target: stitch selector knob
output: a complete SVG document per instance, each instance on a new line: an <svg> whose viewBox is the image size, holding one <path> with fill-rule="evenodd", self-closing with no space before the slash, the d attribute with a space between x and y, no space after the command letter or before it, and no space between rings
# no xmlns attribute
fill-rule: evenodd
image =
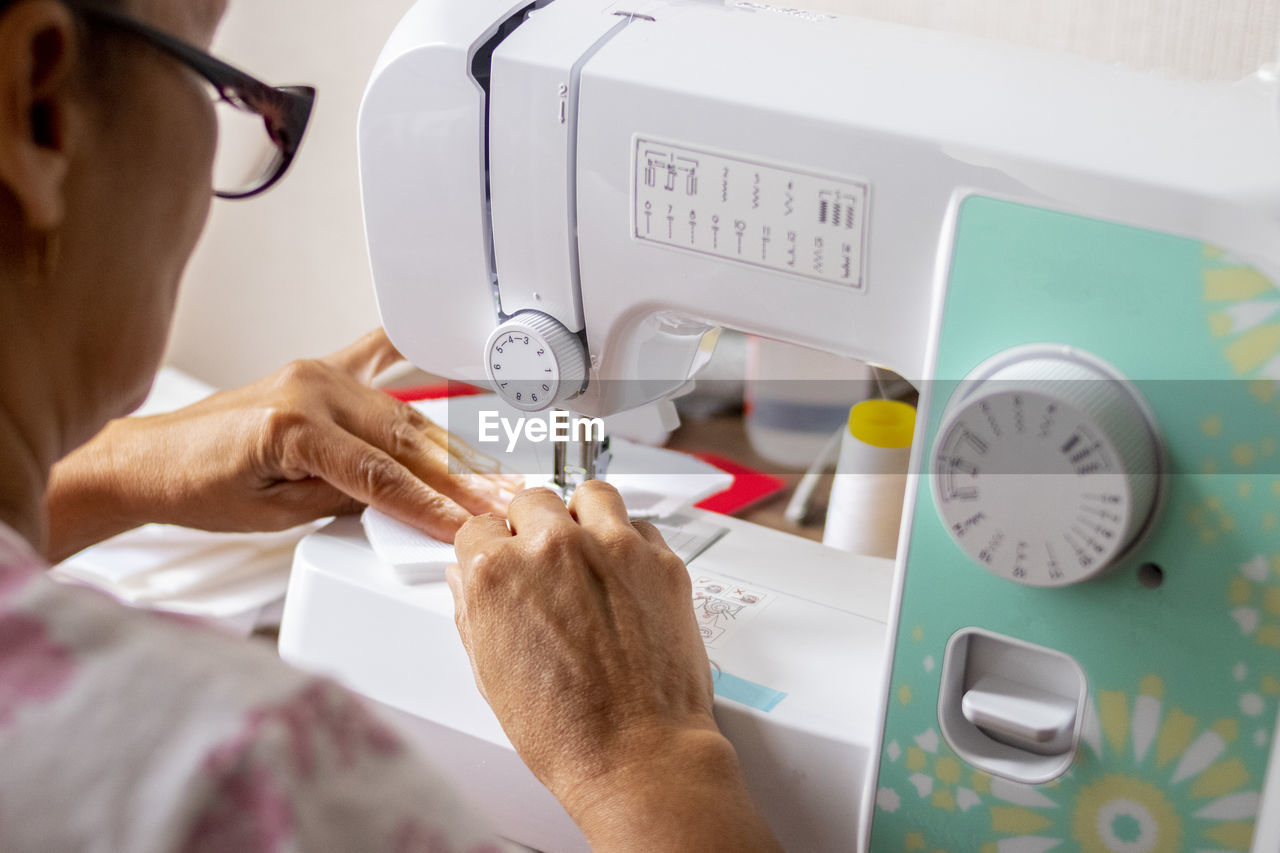
<svg viewBox="0 0 1280 853"><path fill-rule="evenodd" d="M1107 364L1067 347L1039 347L1015 349L984 364L959 386L943 416L929 463L935 503L952 539L981 567L1015 582L1037 586L1063 586L1093 577L1117 562L1152 521L1157 503L1161 458L1157 429L1137 391Z"/></svg>
<svg viewBox="0 0 1280 853"><path fill-rule="evenodd" d="M530 412L540 411L580 393L586 380L586 354L582 341L552 316L535 311L521 311L499 325L491 335L485 347L486 370L495 390L508 403L518 409Z"/></svg>

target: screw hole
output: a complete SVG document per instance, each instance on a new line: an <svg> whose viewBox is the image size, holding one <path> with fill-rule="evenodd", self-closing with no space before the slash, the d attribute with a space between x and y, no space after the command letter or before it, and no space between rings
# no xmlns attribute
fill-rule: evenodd
<svg viewBox="0 0 1280 853"><path fill-rule="evenodd" d="M1141 586L1147 589L1157 589L1163 584L1164 578L1164 571L1159 565L1152 563L1145 563L1138 567L1138 580Z"/></svg>

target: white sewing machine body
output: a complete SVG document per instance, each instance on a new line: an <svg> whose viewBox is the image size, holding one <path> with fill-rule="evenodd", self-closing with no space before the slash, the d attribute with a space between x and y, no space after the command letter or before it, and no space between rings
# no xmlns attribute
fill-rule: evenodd
<svg viewBox="0 0 1280 853"><path fill-rule="evenodd" d="M910 846L1047 850L1071 835L1073 814L1119 851L1177 839L1222 849L1274 850L1280 843L1280 760L1270 760L1280 684L1269 614L1280 572L1272 515L1251 501L1273 489L1266 440L1238 434L1252 416L1245 390L1280 378L1265 324L1280 268L1280 138L1273 85L1182 82L986 42L750 2L557 0L525 7L506 0L423 0L402 20L377 65L360 118L360 157L367 230L381 316L393 340L411 361L439 375L480 384L495 376L495 326L532 310L582 354L550 363L560 407L607 416L679 392L704 361L703 336L721 325L890 367L921 387L914 470L906 504L892 604L881 592L878 565L738 523L690 568L760 586L796 607L770 606L721 651L726 671L789 694L769 711L720 700L717 709L784 844L807 849ZM461 784L481 786L505 833L548 850L579 844L559 809L531 786L475 693L444 586L407 591L383 578L359 536L341 525L308 539L299 550L281 638L282 654L425 720ZM1063 556L1025 557L1026 544L1057 522L1012 506L1058 489L978 494L954 437L975 436L974 401L996 407L1023 434L1023 407L1045 399L1044 412L1075 411L1098 447L1117 516L1091 532L1068 520ZM1062 712L1051 733L1024 733L1009 718L1010 697ZM1155 380L1215 381L1231 399L1164 398ZM1064 377L1106 379L1101 397L1060 402L1051 383ZM1179 668L1164 658L1193 619L1200 655ZM1010 512L1024 528L1001 528L957 500ZM982 454L1002 432L989 412L990 430L963 452ZM1214 570L1178 572L1179 555L1195 555ZM1206 595L1228 603L1217 622L1201 613ZM438 662L396 653L400 648L440 648ZM1061 658L1065 681L1035 681ZM1069 457L1070 435L1040 431ZM1094 467L1058 469L1086 485ZM1119 794L1102 784L1113 776L1133 782ZM882 721L865 716L868 697L884 709ZM1131 568L1156 586L1135 591ZM1011 395L981 381L1015 383Z"/></svg>
<svg viewBox="0 0 1280 853"><path fill-rule="evenodd" d="M731 531L690 565L695 578L733 582L774 597L708 651L717 668L733 677L732 699L717 698L717 720L736 742L754 744L742 755L746 774L770 821L798 849L839 849L858 827L856 798L862 791L880 707L877 691L868 687L881 673L892 568L889 561L854 557L733 519L700 514ZM334 675L349 687L399 711L433 762L490 817L505 836L540 850L588 850L587 845L566 814L519 760L474 684L468 659L454 627L452 598L444 582L407 586L373 554L356 519L343 519L304 539L295 559L280 653L296 664ZM798 558L807 565L803 578L791 570Z"/></svg>
<svg viewBox="0 0 1280 853"><path fill-rule="evenodd" d="M583 414L610 414L670 393L696 371L702 334L722 325L884 365L913 380L924 377L941 239L959 195L984 193L1196 237L1269 259L1275 235L1276 177L1274 92L1163 80L1075 59L857 19L793 12L761 3L555 1L492 45L489 40L527 5L494 0L467 4L419 2L397 28L375 70L360 118L361 169L368 238L379 307L389 333L410 360L448 378L487 384L484 344L495 324L495 296L505 316L533 308L586 335L593 370L587 392L570 406ZM786 274L786 182L827 175L834 189L865 188L854 241L856 274L849 280L809 277L812 257L801 258L800 275ZM675 159L704 157L732 174L703 174L694 205L683 205L676 240L641 239L645 149L665 146ZM709 250L712 211L726 192L733 218L753 220L741 261ZM492 49L488 101L472 73L473 60ZM691 207L702 214L696 253L682 243ZM819 208L818 191L795 201L811 227ZM771 225L771 268L753 262ZM771 214L753 210L757 172ZM446 303L450 319L423 329ZM652 218L665 228L667 211Z"/></svg>

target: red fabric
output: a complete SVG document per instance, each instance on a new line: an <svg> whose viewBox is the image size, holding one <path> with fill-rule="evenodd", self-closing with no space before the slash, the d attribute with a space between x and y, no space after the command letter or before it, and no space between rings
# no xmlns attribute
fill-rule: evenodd
<svg viewBox="0 0 1280 853"><path fill-rule="evenodd" d="M385 389L387 393L399 400L407 402L453 397L472 396L488 393L486 389L459 382L444 382L433 384L391 389Z"/></svg>
<svg viewBox="0 0 1280 853"><path fill-rule="evenodd" d="M729 488L707 498L697 504L698 508L723 514L732 515L782 491L786 488L785 480L747 467L727 458L711 453L693 453L696 457L734 476L733 484Z"/></svg>

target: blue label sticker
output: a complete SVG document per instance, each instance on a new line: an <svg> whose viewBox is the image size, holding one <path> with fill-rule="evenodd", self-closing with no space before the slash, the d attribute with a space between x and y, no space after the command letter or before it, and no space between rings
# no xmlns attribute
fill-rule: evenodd
<svg viewBox="0 0 1280 853"><path fill-rule="evenodd" d="M769 713L785 698L787 694L715 669L713 672L714 694Z"/></svg>

